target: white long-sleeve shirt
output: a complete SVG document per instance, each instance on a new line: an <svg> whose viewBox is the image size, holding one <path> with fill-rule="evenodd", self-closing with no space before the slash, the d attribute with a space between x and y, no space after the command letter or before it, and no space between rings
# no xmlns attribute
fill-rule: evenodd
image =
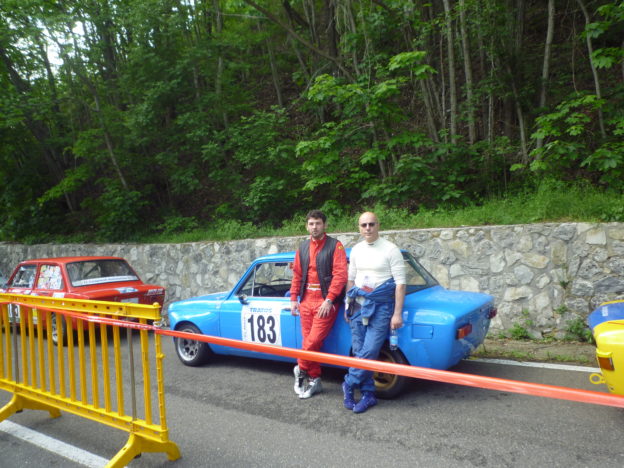
<svg viewBox="0 0 624 468"><path fill-rule="evenodd" d="M351 252L348 274L348 281L354 281L356 286L361 287L367 286L374 288L393 277L396 284L406 284L406 276L405 263L400 250L395 244L382 238L379 238L371 244L365 241L360 242L354 246Z"/></svg>

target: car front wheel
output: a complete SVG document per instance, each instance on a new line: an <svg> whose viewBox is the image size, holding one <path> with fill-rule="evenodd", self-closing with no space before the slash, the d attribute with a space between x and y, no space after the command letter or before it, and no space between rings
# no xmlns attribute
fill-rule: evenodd
<svg viewBox="0 0 624 468"><path fill-rule="evenodd" d="M207 343L186 338L174 338L175 349L179 358L183 364L194 367L204 364L209 358L212 353ZM175 330L180 332L200 334L200 330L195 325L189 324L183 324Z"/></svg>
<svg viewBox="0 0 624 468"><path fill-rule="evenodd" d="M52 341L55 345L59 345L59 330L58 323L60 320L60 326L62 330L63 336L63 340L62 345L67 345L68 340L67 337L67 326L65 321L66 319L63 315L59 315L52 313L51 316L51 333Z"/></svg>
<svg viewBox="0 0 624 468"><path fill-rule="evenodd" d="M407 382L407 377L388 373L375 372L373 377L375 382L377 396L384 399L392 399L399 395L404 389ZM386 343L382 348L379 355L378 360L398 364L409 364L403 354L399 349L391 351Z"/></svg>

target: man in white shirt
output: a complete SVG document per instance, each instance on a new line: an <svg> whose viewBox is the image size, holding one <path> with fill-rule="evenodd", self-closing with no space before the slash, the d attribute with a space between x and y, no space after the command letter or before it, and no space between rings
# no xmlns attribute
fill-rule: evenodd
<svg viewBox="0 0 624 468"><path fill-rule="evenodd" d="M377 359L381 348L386 340L391 329L398 329L403 325L402 312L406 288L406 272L403 257L398 247L391 242L379 237L380 222L373 212L364 212L359 219L359 230L364 239L353 248L350 255L347 288L347 297L356 300L350 304L348 311L351 315L349 319L352 336L352 350L355 357L367 359ZM372 371L355 368L350 368L342 385L344 396L344 407L356 413L361 413L377 403ZM361 391L360 401L355 401L354 392L357 388Z"/></svg>

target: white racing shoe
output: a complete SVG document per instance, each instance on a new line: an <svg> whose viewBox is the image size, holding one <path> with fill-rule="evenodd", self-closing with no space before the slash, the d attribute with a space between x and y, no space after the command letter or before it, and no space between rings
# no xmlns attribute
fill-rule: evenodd
<svg viewBox="0 0 624 468"><path fill-rule="evenodd" d="M321 378L320 377L309 380L309 381L307 386L303 392L299 397L302 399L306 399L309 398L313 395L322 391L322 387Z"/></svg>
<svg viewBox="0 0 624 468"><path fill-rule="evenodd" d="M296 365L293 370L294 376L295 377L294 388L295 393L301 397L303 393L307 378L307 374L305 371L301 371L298 365Z"/></svg>

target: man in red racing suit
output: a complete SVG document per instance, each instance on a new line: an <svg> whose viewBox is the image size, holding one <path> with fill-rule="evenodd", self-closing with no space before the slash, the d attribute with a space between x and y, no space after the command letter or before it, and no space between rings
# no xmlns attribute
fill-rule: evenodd
<svg viewBox="0 0 624 468"><path fill-rule="evenodd" d="M310 238L302 243L296 253L290 292L291 302L291 314L300 316L303 350L318 351L329 333L335 321L347 280L347 262L345 250L341 242L325 234L326 222L326 215L318 210L312 210L306 216L306 228L310 234ZM308 398L322 390L320 363L299 359L294 369L295 380L294 389L300 398Z"/></svg>

